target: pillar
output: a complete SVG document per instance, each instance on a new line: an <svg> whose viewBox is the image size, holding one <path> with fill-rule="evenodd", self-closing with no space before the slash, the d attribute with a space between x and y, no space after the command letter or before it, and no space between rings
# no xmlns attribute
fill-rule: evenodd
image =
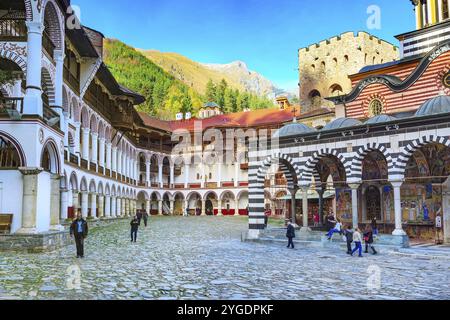
<svg viewBox="0 0 450 320"><path fill-rule="evenodd" d="M240 168L240 164L236 159L235 166L235 172L234 185L235 187L239 187L239 178Z"/></svg>
<svg viewBox="0 0 450 320"><path fill-rule="evenodd" d="M319 225L323 225L324 207L324 198L323 198L325 191L321 186L320 189L317 191L319 195L319 213L318 211L319 217Z"/></svg>
<svg viewBox="0 0 450 320"><path fill-rule="evenodd" d="M160 188L163 188L163 164L161 163L159 164L158 165L158 181Z"/></svg>
<svg viewBox="0 0 450 320"><path fill-rule="evenodd" d="M309 224L308 218L309 214L308 197L309 184L308 186L302 186L302 202L303 220L303 224L302 231L311 231L308 224Z"/></svg>
<svg viewBox="0 0 450 320"><path fill-rule="evenodd" d="M43 109L41 81L42 57L42 36L45 26L40 22L36 22L26 21L27 31L27 58L26 93L24 99L24 113L36 115L43 116Z"/></svg>
<svg viewBox="0 0 450 320"><path fill-rule="evenodd" d="M395 229L393 233L393 235L398 236L402 236L406 235L406 233L403 229L402 222L402 218L401 197L401 187L403 183L403 181L394 181L396 182L391 182L392 185L394 190L394 201L395 223Z"/></svg>
<svg viewBox="0 0 450 320"><path fill-rule="evenodd" d="M161 215L159 216L163 215L163 202L162 200L158 200L158 215Z"/></svg>
<svg viewBox="0 0 450 320"><path fill-rule="evenodd" d="M68 219L68 215L69 199L70 199L69 194L69 190L65 189L60 189L61 195L61 207L60 216L62 220L66 220Z"/></svg>
<svg viewBox="0 0 450 320"><path fill-rule="evenodd" d="M99 138L99 151L98 160L99 158L98 165L101 167L105 168L105 139L103 138Z"/></svg>
<svg viewBox="0 0 450 320"><path fill-rule="evenodd" d="M297 225L296 216L296 195L297 189L296 189L291 192L291 220L294 225Z"/></svg>
<svg viewBox="0 0 450 320"><path fill-rule="evenodd" d="M106 143L106 168L111 170L112 162L112 147L111 143Z"/></svg>
<svg viewBox="0 0 450 320"><path fill-rule="evenodd" d="M87 218L88 216L88 192L84 191L82 192L81 193L81 213L83 218Z"/></svg>
<svg viewBox="0 0 450 320"><path fill-rule="evenodd" d="M92 150L91 159L90 161L95 164L99 163L98 162L98 133L92 132L91 136L92 142Z"/></svg>
<svg viewBox="0 0 450 320"><path fill-rule="evenodd" d="M103 195L99 195L98 198L98 214L100 218L101 218L105 217L105 197Z"/></svg>
<svg viewBox="0 0 450 320"><path fill-rule="evenodd" d="M112 153L111 166L111 170L115 172L117 172L117 147L112 147Z"/></svg>
<svg viewBox="0 0 450 320"><path fill-rule="evenodd" d="M95 219L97 218L97 195L96 193L92 193L90 194L91 198L90 206L91 212L91 217Z"/></svg>
<svg viewBox="0 0 450 320"><path fill-rule="evenodd" d="M222 166L221 162L218 162L217 165L217 185L220 189L222 182Z"/></svg>
<svg viewBox="0 0 450 320"><path fill-rule="evenodd" d="M19 169L23 176L23 189L22 212L22 228L16 233L25 234L37 234L37 209L38 199L37 195L38 183L38 175L42 172L42 168L19 168Z"/></svg>
<svg viewBox="0 0 450 320"><path fill-rule="evenodd" d="M201 201L202 205L201 211L201 215L204 216L206 215L206 202L203 198Z"/></svg>
<svg viewBox="0 0 450 320"><path fill-rule="evenodd" d="M56 70L55 75L55 85L54 83L55 91L55 104L51 107L57 112L60 117L60 128L67 136L66 119L63 112L63 69L64 59L65 55L63 50L54 50L54 58Z"/></svg>
<svg viewBox="0 0 450 320"><path fill-rule="evenodd" d="M117 198L114 196L113 195L110 199L111 203L111 216L113 217L117 217Z"/></svg>
<svg viewBox="0 0 450 320"><path fill-rule="evenodd" d="M146 183L147 187L150 187L151 185L151 178L150 171L151 165L150 161L146 161Z"/></svg>
<svg viewBox="0 0 450 320"><path fill-rule="evenodd" d="M356 183L354 184L350 184L352 195L352 220L353 228L355 229L359 227L358 210L358 190L360 186L361 185Z"/></svg>
<svg viewBox="0 0 450 320"><path fill-rule="evenodd" d="M78 213L78 209L80 208L79 198L79 194L77 190L72 190L72 204L74 212L75 217L76 217Z"/></svg>
<svg viewBox="0 0 450 320"><path fill-rule="evenodd" d="M171 189L174 185L174 165L171 165L170 168L170 182L169 186Z"/></svg>
<svg viewBox="0 0 450 320"><path fill-rule="evenodd" d="M174 206L175 200L170 200L170 213L171 215L175 215L174 212Z"/></svg>
<svg viewBox="0 0 450 320"><path fill-rule="evenodd" d="M367 220L367 205L365 200L367 195L368 188L367 186L362 188L362 197L361 201L362 213L362 221L364 224Z"/></svg>
<svg viewBox="0 0 450 320"><path fill-rule="evenodd" d="M61 197L60 185L60 181L61 177L56 174L51 176L50 207L50 230L61 230L64 228L60 224Z"/></svg>
<svg viewBox="0 0 450 320"><path fill-rule="evenodd" d="M218 200L218 216L222 216L222 201L220 200Z"/></svg>
<svg viewBox="0 0 450 320"><path fill-rule="evenodd" d="M151 204L150 200L146 200L146 211L148 214L149 216L151 213Z"/></svg>
<svg viewBox="0 0 450 320"><path fill-rule="evenodd" d="M111 217L111 197L107 195L105 197L105 203L104 216L107 217Z"/></svg>
<svg viewBox="0 0 450 320"><path fill-rule="evenodd" d="M189 186L189 177L190 173L189 172L190 166L189 164L185 164L185 188L188 188Z"/></svg>
<svg viewBox="0 0 450 320"><path fill-rule="evenodd" d="M82 128L82 150L81 154L83 159L89 161L89 147L90 129L88 128Z"/></svg>
<svg viewBox="0 0 450 320"><path fill-rule="evenodd" d="M236 198L235 201L235 212L234 216L239 216L239 199Z"/></svg>

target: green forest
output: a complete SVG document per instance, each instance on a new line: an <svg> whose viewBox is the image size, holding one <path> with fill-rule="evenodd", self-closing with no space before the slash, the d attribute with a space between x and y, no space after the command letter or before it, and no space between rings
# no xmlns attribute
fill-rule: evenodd
<svg viewBox="0 0 450 320"><path fill-rule="evenodd" d="M167 120L173 120L177 112L189 112L196 114L203 104L211 101L215 102L223 108L224 113L237 112L247 109L260 109L273 107L274 103L268 99L259 97L255 95L230 88L224 79L219 83L208 82L205 96L201 95L193 89L166 72L133 48L117 40L106 39L104 43L104 60L107 65L119 83L142 95L146 98L146 102L136 108L140 111L145 112L152 116Z"/></svg>

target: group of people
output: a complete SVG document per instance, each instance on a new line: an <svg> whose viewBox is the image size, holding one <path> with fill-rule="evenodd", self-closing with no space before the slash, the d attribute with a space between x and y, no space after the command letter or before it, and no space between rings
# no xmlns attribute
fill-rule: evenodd
<svg viewBox="0 0 450 320"><path fill-rule="evenodd" d="M378 254L374 246L374 237L378 235L377 221L375 217L371 224L367 225L363 233L358 227L354 230L349 226L344 226L339 219L336 219L334 214L330 212L326 218L325 223L328 231L326 235L328 240L332 240L333 235L337 233L343 237L347 245L347 254L353 256L357 251L359 257L363 257L363 242L365 245L365 253L369 253L369 249L371 250L373 255ZM293 240L295 237L295 226L291 219L288 223L286 236L288 239L288 248L294 249L295 248ZM354 242L354 248L351 247Z"/></svg>
<svg viewBox="0 0 450 320"><path fill-rule="evenodd" d="M77 217L72 223L70 227L70 236L74 239L76 244L77 258L84 258L84 242L88 235L88 224L86 220L82 217L81 213L78 213ZM149 215L145 210L138 210L136 214L130 223L131 229L131 242L137 243L137 234L142 221L144 222L144 226L147 227Z"/></svg>

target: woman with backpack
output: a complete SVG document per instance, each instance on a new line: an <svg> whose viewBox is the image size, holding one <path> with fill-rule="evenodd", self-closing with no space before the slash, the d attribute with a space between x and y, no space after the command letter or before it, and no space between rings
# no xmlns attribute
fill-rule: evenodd
<svg viewBox="0 0 450 320"><path fill-rule="evenodd" d="M371 226L369 225L367 225L364 233L365 249L365 253L369 253L368 250L370 246L372 253L374 255L378 254L373 245L374 240L373 237L373 230Z"/></svg>
<svg viewBox="0 0 450 320"><path fill-rule="evenodd" d="M353 242L355 243L355 247L351 253L352 257L356 251L359 251L359 257L363 257L362 254L362 239L361 230L358 228L356 228L353 234Z"/></svg>

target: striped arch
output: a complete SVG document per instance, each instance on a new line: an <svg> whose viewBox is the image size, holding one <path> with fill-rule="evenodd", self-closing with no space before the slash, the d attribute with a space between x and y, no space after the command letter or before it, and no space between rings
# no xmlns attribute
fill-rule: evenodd
<svg viewBox="0 0 450 320"><path fill-rule="evenodd" d="M427 145L432 143L436 143L444 145L450 148L450 139L443 137L430 135L428 136L424 136L415 140L411 141L410 143L406 145L401 153L398 157L395 168L393 174L398 175L404 177L405 173L406 167L410 159L416 151Z"/></svg>
<svg viewBox="0 0 450 320"><path fill-rule="evenodd" d="M11 61L17 64L24 73L25 74L26 74L27 68L27 62L21 56L14 52L4 48L2 49L0 49L0 57Z"/></svg>
<svg viewBox="0 0 450 320"><path fill-rule="evenodd" d="M320 160L329 156L333 156L337 158L343 166L345 170L347 180L351 175L351 163L345 159L343 155L339 154L337 150L333 150L326 148L314 153L312 157L306 162L300 181L304 183L311 183L313 177L316 182L321 180L320 176L316 169L316 167Z"/></svg>
<svg viewBox="0 0 450 320"><path fill-rule="evenodd" d="M296 189L300 180L301 173L299 168L290 156L278 153L268 157L264 160L262 165L259 169L257 173L257 182L259 186L264 186L264 184L268 170L272 165L277 164L279 165L280 169L284 174L287 180L289 190L290 189Z"/></svg>
<svg viewBox="0 0 450 320"><path fill-rule="evenodd" d="M33 21L33 7L31 1L32 0L25 0L24 3L25 4L26 18L27 21Z"/></svg>
<svg viewBox="0 0 450 320"><path fill-rule="evenodd" d="M351 173L348 177L348 179L358 181L362 181L362 164L365 158L370 152L377 151L384 155L386 160L388 169L388 173L393 172L394 168L394 162L386 147L377 143L372 143L360 148L357 153L357 154L353 160L351 166Z"/></svg>

